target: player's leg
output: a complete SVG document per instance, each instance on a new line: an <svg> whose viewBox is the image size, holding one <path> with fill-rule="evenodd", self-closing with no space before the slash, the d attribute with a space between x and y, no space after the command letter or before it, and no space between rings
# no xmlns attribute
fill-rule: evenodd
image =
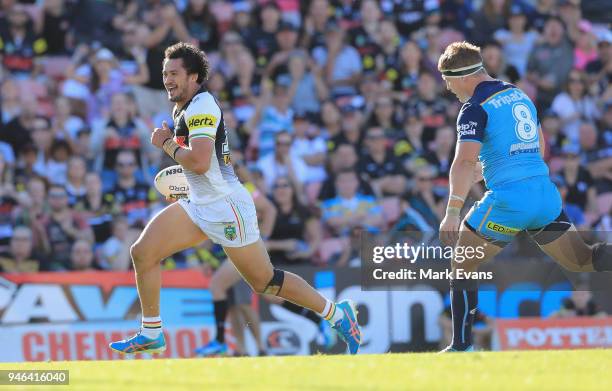
<svg viewBox="0 0 612 391"><path fill-rule="evenodd" d="M330 327L328 322L312 310L305 308L283 299L277 296L267 295L263 295L264 299L270 303L279 305L285 309L295 314L303 317L309 320L319 327L319 337L318 344L323 346L328 350L332 348L337 342L337 337L335 332Z"/></svg>
<svg viewBox="0 0 612 391"><path fill-rule="evenodd" d="M466 351L471 350L473 345L472 330L474 315L478 302L478 279L460 278L466 275L458 273L459 268L464 273L477 271L480 265L496 256L503 248L507 242L487 237L478 231L478 227L474 227L470 221L477 221L479 217L465 221L461 226L458 241L454 249L463 248L470 248L475 250L471 258L456 252L451 263L454 277L450 282L451 315L452 319L452 343L444 351Z"/></svg>
<svg viewBox="0 0 612 391"><path fill-rule="evenodd" d="M576 272L612 271L612 249L610 243L600 243L593 245L587 245L581 236L564 212L560 212L562 213L551 223L540 229L530 230L527 232L544 252L569 271Z"/></svg>
<svg viewBox="0 0 612 391"><path fill-rule="evenodd" d="M292 273L273 268L263 242L259 239L253 243L242 247L224 247L225 251L236 267L255 291L260 294L275 295L316 312L330 322L349 346L349 350L353 355L357 352L361 339L359 327L356 318L356 311L353 304L348 301L336 304L326 299L303 279Z"/></svg>
<svg viewBox="0 0 612 391"><path fill-rule="evenodd" d="M241 311L238 305L232 305L228 312L228 316L230 323L235 342L236 349L235 350L234 355L239 356L246 356L245 338L245 334L244 329L246 328L246 324Z"/></svg>
<svg viewBox="0 0 612 391"><path fill-rule="evenodd" d="M215 272L212 277L209 288L211 292L213 300L213 308L216 326L216 334L215 339L195 350L196 355L203 356L207 356L222 355L227 353L227 346L225 342L225 325L229 307L228 298L228 294L230 290L234 285L242 279L241 275L230 261L224 261L221 265Z"/></svg>
<svg viewBox="0 0 612 391"><path fill-rule="evenodd" d="M264 356L266 351L262 341L261 326L261 319L259 315L251 305L243 304L238 307L246 321L246 323L254 338L256 342L259 356Z"/></svg>
<svg viewBox="0 0 612 391"><path fill-rule="evenodd" d="M159 306L161 283L161 269L160 264L163 259L177 252L195 245L207 239L206 235L194 224L178 201L159 212L147 225L136 242L132 246L130 251L135 271L137 286L142 312L142 325L141 332L127 340L111 343L110 348L123 353L129 353L157 351L163 351L165 344L161 327L161 322Z"/></svg>

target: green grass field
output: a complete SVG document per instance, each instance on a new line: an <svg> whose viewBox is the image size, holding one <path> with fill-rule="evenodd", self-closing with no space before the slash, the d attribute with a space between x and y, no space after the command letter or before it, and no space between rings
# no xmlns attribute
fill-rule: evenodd
<svg viewBox="0 0 612 391"><path fill-rule="evenodd" d="M346 356L341 355L327 356L245 358L107 361L0 364L0 369L68 369L70 373L70 386L44 387L51 390L70 389L97 390L142 390L161 389L168 391L187 389L192 391L207 390L443 390L524 390L612 390L612 350L576 350L571 351L517 352L493 352L466 354L397 354ZM27 389L44 389L28 385Z"/></svg>

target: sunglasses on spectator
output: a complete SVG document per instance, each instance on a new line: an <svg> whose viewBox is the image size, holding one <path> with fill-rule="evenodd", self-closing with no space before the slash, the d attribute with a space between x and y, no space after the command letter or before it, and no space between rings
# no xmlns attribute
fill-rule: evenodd
<svg viewBox="0 0 612 391"><path fill-rule="evenodd" d="M421 182L432 181L433 179L433 177L417 177L416 179Z"/></svg>
<svg viewBox="0 0 612 391"><path fill-rule="evenodd" d="M386 135L377 133L378 134L371 134L367 135L367 138L370 139L382 139L386 137L384 136Z"/></svg>
<svg viewBox="0 0 612 391"><path fill-rule="evenodd" d="M278 183L274 185L274 189L283 188L289 188L292 186L288 183Z"/></svg>
<svg viewBox="0 0 612 391"><path fill-rule="evenodd" d="M583 83L583 80L580 78L570 78L569 80L570 82Z"/></svg>
<svg viewBox="0 0 612 391"><path fill-rule="evenodd" d="M135 166L135 162L117 162L117 166L120 167L128 167Z"/></svg>
<svg viewBox="0 0 612 391"><path fill-rule="evenodd" d="M280 140L276 142L276 145L283 146L289 146L291 145L291 141L280 141Z"/></svg>

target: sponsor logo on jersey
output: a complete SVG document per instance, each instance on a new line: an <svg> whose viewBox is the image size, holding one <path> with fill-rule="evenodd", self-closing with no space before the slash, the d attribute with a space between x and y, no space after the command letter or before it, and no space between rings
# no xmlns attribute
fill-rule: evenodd
<svg viewBox="0 0 612 391"><path fill-rule="evenodd" d="M203 114L199 115L195 115L187 119L187 125L189 130L191 131L202 128L210 127L214 127L217 121L216 117L210 114Z"/></svg>
<svg viewBox="0 0 612 391"><path fill-rule="evenodd" d="M236 228L235 224L231 223L229 224L227 224L224 229L224 234L227 239L231 241L233 241L236 237Z"/></svg>
<svg viewBox="0 0 612 391"><path fill-rule="evenodd" d="M539 142L535 141L537 142L526 143L520 142L522 143L516 143L511 145L510 150L510 156L522 153L539 153L540 149L539 148Z"/></svg>
<svg viewBox="0 0 612 391"><path fill-rule="evenodd" d="M517 234L520 230L513 228L509 227L490 221L486 223L487 228L493 231L499 232L504 234L513 235Z"/></svg>
<svg viewBox="0 0 612 391"><path fill-rule="evenodd" d="M524 99L528 99L526 95L521 91L514 88L512 92L498 97L493 97L485 103L492 105L497 109L504 105L511 104Z"/></svg>
<svg viewBox="0 0 612 391"><path fill-rule="evenodd" d="M471 135L476 135L476 129L478 125L478 123L474 121L470 121L467 123L465 123L457 125L458 137L460 138L464 136Z"/></svg>

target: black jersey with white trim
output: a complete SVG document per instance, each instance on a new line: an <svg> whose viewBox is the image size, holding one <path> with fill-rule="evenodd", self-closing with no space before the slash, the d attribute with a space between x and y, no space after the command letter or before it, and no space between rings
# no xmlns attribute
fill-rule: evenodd
<svg viewBox="0 0 612 391"><path fill-rule="evenodd" d="M240 188L240 182L235 174L231 163L229 143L226 132L222 111L218 102L206 89L202 88L182 108L173 110L175 140L182 146L189 148L191 141L198 138L207 138L214 141L214 152L211 156L209 170L203 174L197 174L185 168L184 170L190 189L189 199L193 202L199 204L209 203L228 195Z"/></svg>

